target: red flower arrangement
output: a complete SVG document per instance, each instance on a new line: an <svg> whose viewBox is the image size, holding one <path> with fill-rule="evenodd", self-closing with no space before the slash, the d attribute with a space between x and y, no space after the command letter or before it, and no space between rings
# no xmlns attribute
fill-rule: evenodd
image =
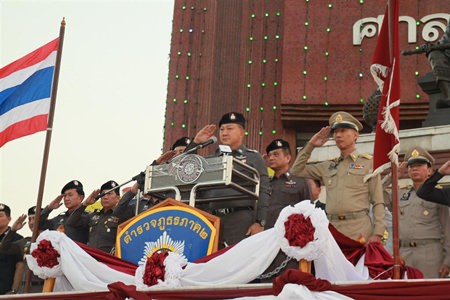
<svg viewBox="0 0 450 300"><path fill-rule="evenodd" d="M291 214L287 220L284 224L285 228L285 237L288 241L290 246L293 246L302 248L310 242L314 240L315 229L309 217L305 218L303 214Z"/></svg>
<svg viewBox="0 0 450 300"><path fill-rule="evenodd" d="M143 278L143 282L148 286L154 285L158 283L158 279L164 280L165 273L165 269L164 262L169 253L164 251L160 251L158 252L154 252L151 257L147 258L147 261L145 266L145 270Z"/></svg>
<svg viewBox="0 0 450 300"><path fill-rule="evenodd" d="M36 260L39 267L43 267L54 268L52 267L59 265L58 258L60 255L53 246L51 242L48 240L42 239L44 240L41 240L36 249L33 250L31 254Z"/></svg>

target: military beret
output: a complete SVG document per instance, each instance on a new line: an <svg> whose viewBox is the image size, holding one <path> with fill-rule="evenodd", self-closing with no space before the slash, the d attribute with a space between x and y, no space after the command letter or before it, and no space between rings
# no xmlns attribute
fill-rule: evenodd
<svg viewBox="0 0 450 300"><path fill-rule="evenodd" d="M36 206L33 206L29 208L28 211L27 215L29 216L37 214L36 213Z"/></svg>
<svg viewBox="0 0 450 300"><path fill-rule="evenodd" d="M9 217L11 213L11 211L10 207L5 204L1 203L0 204L0 213L1 211L5 212L5 214Z"/></svg>
<svg viewBox="0 0 450 300"><path fill-rule="evenodd" d="M191 141L192 140L188 137L183 137L179 139L175 141L176 142L172 145L171 150L175 150L175 148L182 146L188 146Z"/></svg>
<svg viewBox="0 0 450 300"><path fill-rule="evenodd" d="M244 128L245 128L245 123L246 121L244 117L241 113L234 112L230 112L225 114L224 114L219 122L219 127L224 124L228 124L233 123L240 125Z"/></svg>
<svg viewBox="0 0 450 300"><path fill-rule="evenodd" d="M341 111L334 113L329 119L329 124L333 130L337 128L350 128L355 130L359 132L359 131L363 129L362 125L355 117L348 113L346 112Z"/></svg>
<svg viewBox="0 0 450 300"><path fill-rule="evenodd" d="M69 182L62 188L61 193L62 194L66 193L64 192L70 189L76 189L77 193L84 196L85 194L84 192L82 183L76 180L73 180Z"/></svg>
<svg viewBox="0 0 450 300"><path fill-rule="evenodd" d="M290 151L290 146L288 142L282 139L274 139L266 148L266 153L268 154L272 151L278 149L286 149Z"/></svg>
<svg viewBox="0 0 450 300"><path fill-rule="evenodd" d="M101 192L110 190L116 187L118 187L118 183L113 180L110 180L102 185L100 189L101 191ZM118 195L120 195L119 187L113 190Z"/></svg>
<svg viewBox="0 0 450 300"><path fill-rule="evenodd" d="M413 164L416 163L427 163L430 167L435 163L435 159L431 156L431 154L421 147L417 146L410 149L406 152L405 157L405 161L407 161L408 166Z"/></svg>

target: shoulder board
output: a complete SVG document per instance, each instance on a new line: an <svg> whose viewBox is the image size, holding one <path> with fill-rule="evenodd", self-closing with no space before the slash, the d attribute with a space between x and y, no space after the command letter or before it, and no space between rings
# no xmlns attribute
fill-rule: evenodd
<svg viewBox="0 0 450 300"><path fill-rule="evenodd" d="M368 159L372 159L373 157L373 156L367 153L362 153L358 156Z"/></svg>
<svg viewBox="0 0 450 300"><path fill-rule="evenodd" d="M399 189L408 189L408 190L412 188L412 185L401 185L400 184Z"/></svg>

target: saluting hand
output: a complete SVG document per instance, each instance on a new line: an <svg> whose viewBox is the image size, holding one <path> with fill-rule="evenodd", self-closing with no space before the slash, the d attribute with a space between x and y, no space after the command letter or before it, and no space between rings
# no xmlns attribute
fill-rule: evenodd
<svg viewBox="0 0 450 300"><path fill-rule="evenodd" d="M450 268L450 267L444 264L442 264L442 267L441 265L439 273L441 278L445 278L449 276Z"/></svg>
<svg viewBox="0 0 450 300"><path fill-rule="evenodd" d="M25 219L26 221L27 215L25 214L21 214L13 224L11 228L14 232L16 232L24 227L25 223L26 225Z"/></svg>
<svg viewBox="0 0 450 300"><path fill-rule="evenodd" d="M57 209L63 204L62 201L62 200L64 196L64 194L60 194L62 195L57 196L48 206L49 209L53 210Z"/></svg>
<svg viewBox="0 0 450 300"><path fill-rule="evenodd" d="M82 203L82 205L87 206L94 204L97 200L94 198L100 194L100 189L95 189Z"/></svg>
<svg viewBox="0 0 450 300"><path fill-rule="evenodd" d="M247 235L253 235L263 231L264 230L264 226L263 228L259 223L255 223L251 225L248 230L246 234Z"/></svg>
<svg viewBox="0 0 450 300"><path fill-rule="evenodd" d="M193 141L195 142L193 143L199 144L205 142L214 135L215 132L217 127L215 124L211 124L204 126L196 135Z"/></svg>
<svg viewBox="0 0 450 300"><path fill-rule="evenodd" d="M318 132L311 138L309 142L312 146L317 147L319 147L325 144L329 138L330 133L331 131L331 127L329 126L324 126L326 127L322 127L319 132Z"/></svg>
<svg viewBox="0 0 450 300"><path fill-rule="evenodd" d="M171 159L176 155L176 151L172 150L170 150L165 152L155 160L158 165L160 165L166 162Z"/></svg>
<svg viewBox="0 0 450 300"><path fill-rule="evenodd" d="M438 169L438 172L443 175L450 175L450 160L446 162Z"/></svg>

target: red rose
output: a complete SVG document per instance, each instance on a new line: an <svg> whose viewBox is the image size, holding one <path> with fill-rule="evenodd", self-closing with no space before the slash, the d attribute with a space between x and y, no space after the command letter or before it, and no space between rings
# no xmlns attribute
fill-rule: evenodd
<svg viewBox="0 0 450 300"><path fill-rule="evenodd" d="M159 279L163 280L165 275L165 268L164 263L165 259L168 255L169 252L161 251L153 253L151 257L147 258L147 261L145 266L145 270L143 278L143 282L148 286L151 286L157 284Z"/></svg>
<svg viewBox="0 0 450 300"><path fill-rule="evenodd" d="M293 214L288 217L288 220L284 223L285 229L285 237L289 242L289 246L296 246L302 248L308 244L309 242L314 240L314 235L315 229L312 224L310 218L305 218L303 214Z"/></svg>
<svg viewBox="0 0 450 300"><path fill-rule="evenodd" d="M38 244L37 248L33 250L31 254L36 260L39 267L46 267L51 268L59 264L58 260L56 259L61 256L60 255L52 245L50 241L44 239Z"/></svg>

